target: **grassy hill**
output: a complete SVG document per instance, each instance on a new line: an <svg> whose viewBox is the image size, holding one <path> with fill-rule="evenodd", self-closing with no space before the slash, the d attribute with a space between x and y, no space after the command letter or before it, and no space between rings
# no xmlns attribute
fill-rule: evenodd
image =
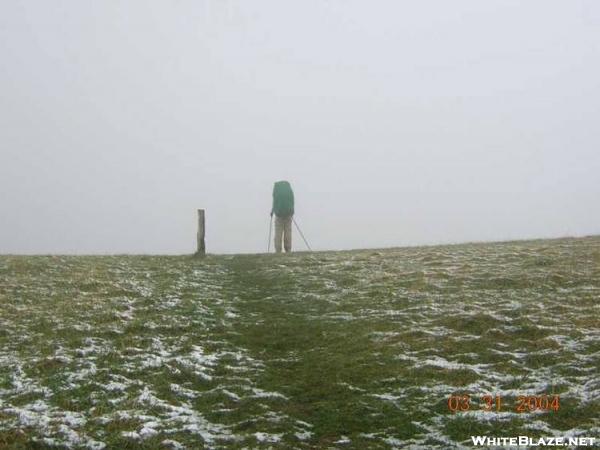
<svg viewBox="0 0 600 450"><path fill-rule="evenodd" d="M209 256L205 258L153 256L0 256L0 447L21 448L61 446L99 448L471 448L471 435L510 436L600 436L600 236L590 238L283 255ZM531 402L520 413L518 396L534 396ZM486 401L481 396L493 395L492 411L485 411ZM559 400L558 411L549 407L556 395Z"/></svg>

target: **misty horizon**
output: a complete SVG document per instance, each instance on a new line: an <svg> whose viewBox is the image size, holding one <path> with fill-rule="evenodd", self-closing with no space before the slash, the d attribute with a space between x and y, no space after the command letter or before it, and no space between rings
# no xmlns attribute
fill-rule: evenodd
<svg viewBox="0 0 600 450"><path fill-rule="evenodd" d="M196 209L206 209L207 253L255 253L266 252L273 182L289 179L296 197L296 219L314 250L339 250L596 235L600 233L599 185L600 155L600 4L589 1L477 2L472 1L368 4L359 1L293 2L192 1L84 4L70 0L49 3L30 1L0 4L1 101L0 106L0 254L187 254L196 251ZM294 228L294 250L307 250Z"/></svg>

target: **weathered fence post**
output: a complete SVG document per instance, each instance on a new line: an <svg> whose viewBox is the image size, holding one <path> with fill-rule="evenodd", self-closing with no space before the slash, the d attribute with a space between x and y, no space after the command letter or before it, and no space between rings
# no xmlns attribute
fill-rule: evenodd
<svg viewBox="0 0 600 450"><path fill-rule="evenodd" d="M198 221L197 244L197 249L196 256L205 256L205 213L204 209L198 209Z"/></svg>

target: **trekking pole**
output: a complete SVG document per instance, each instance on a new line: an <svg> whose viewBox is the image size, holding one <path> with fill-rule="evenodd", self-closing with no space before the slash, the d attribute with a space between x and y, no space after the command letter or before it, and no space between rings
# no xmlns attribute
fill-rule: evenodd
<svg viewBox="0 0 600 450"><path fill-rule="evenodd" d="M271 238L272 224L273 218L272 214L270 220L269 229L268 240L267 253L270 253L270 248Z"/></svg>
<svg viewBox="0 0 600 450"><path fill-rule="evenodd" d="M303 234L294 218L292 215L292 219L299 233L304 241L306 245L309 250L309 251L313 251L312 250L306 239Z"/></svg>

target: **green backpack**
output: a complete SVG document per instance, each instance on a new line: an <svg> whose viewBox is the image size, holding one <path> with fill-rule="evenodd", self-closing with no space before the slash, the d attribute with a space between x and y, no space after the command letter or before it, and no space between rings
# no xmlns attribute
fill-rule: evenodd
<svg viewBox="0 0 600 450"><path fill-rule="evenodd" d="M294 195L290 183L287 181L279 181L274 183L273 194L273 205L272 212L279 217L288 217L294 215Z"/></svg>

